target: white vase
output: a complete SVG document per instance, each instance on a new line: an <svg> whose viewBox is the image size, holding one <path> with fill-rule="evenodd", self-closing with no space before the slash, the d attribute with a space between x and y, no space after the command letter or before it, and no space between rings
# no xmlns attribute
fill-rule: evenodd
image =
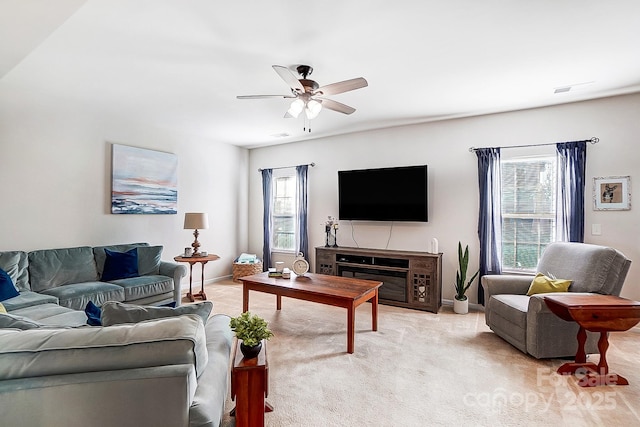
<svg viewBox="0 0 640 427"><path fill-rule="evenodd" d="M458 314L467 314L468 312L468 298L462 301L458 300L454 296L453 303L454 312Z"/></svg>

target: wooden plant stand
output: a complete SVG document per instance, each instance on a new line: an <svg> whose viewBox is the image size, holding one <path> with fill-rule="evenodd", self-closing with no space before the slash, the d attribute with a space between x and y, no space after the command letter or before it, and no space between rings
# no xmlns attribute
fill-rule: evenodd
<svg viewBox="0 0 640 427"><path fill-rule="evenodd" d="M268 365L266 345L266 341L262 340L262 349L257 357L246 360L240 350L240 342L234 338L235 344L232 349L231 359L233 363L231 374L231 398L236 401L236 405L229 415L236 417L235 427L264 427L264 413L273 411L273 407L265 401L268 394Z"/></svg>

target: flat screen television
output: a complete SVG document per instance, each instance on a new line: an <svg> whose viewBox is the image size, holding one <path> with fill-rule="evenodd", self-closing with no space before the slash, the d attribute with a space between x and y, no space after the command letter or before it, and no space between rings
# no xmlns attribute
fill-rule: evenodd
<svg viewBox="0 0 640 427"><path fill-rule="evenodd" d="M355 170L338 171L339 216L341 220L390 221L428 222L428 206L427 165Z"/></svg>

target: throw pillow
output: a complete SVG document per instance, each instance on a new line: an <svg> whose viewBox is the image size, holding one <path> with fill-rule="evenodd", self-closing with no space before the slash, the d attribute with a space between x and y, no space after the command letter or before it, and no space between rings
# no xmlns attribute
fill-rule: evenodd
<svg viewBox="0 0 640 427"><path fill-rule="evenodd" d="M559 279L552 279L548 277L541 273L538 273L533 280L526 295L530 296L535 294L557 292L567 292L573 280Z"/></svg>
<svg viewBox="0 0 640 427"><path fill-rule="evenodd" d="M108 281L127 278L136 277L138 276L138 261L137 248L134 248L126 252L117 252L105 249L106 258L104 268L101 279L103 281Z"/></svg>
<svg viewBox="0 0 640 427"><path fill-rule="evenodd" d="M15 287L11 278L6 271L0 268L0 302L14 297L19 296L19 292Z"/></svg>
<svg viewBox="0 0 640 427"><path fill-rule="evenodd" d="M87 316L87 324L93 326L102 326L101 319L101 309L95 305L92 301L89 301L84 311Z"/></svg>
<svg viewBox="0 0 640 427"><path fill-rule="evenodd" d="M138 272L140 276L151 275L155 275L159 274L163 246L141 246L136 248L137 249L138 263Z"/></svg>
<svg viewBox="0 0 640 427"><path fill-rule="evenodd" d="M103 326L108 326L126 323L137 323L141 321L182 315L187 314L195 314L201 317L205 325L213 308L213 303L209 301L204 301L197 303L185 305L174 308L166 307L144 306L129 304L113 301L109 301L102 305L102 310L101 321Z"/></svg>

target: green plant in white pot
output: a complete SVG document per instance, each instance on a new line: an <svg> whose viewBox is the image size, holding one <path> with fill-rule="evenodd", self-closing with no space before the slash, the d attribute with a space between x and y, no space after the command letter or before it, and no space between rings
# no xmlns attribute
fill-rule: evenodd
<svg viewBox="0 0 640 427"><path fill-rule="evenodd" d="M479 270L473 275L469 281L466 281L469 258L469 249L467 244L463 253L461 244L459 241L458 248L458 253L459 269L456 273L456 282L455 284L456 294L454 298L454 312L460 314L464 314L468 313L468 299L466 295L466 292L469 288L479 273Z"/></svg>
<svg viewBox="0 0 640 427"><path fill-rule="evenodd" d="M267 322L258 316L254 315L247 311L236 317L230 319L230 329L234 331L237 338L242 341L240 347L242 354L248 359L255 357L260 353L262 346L262 340L271 338L273 334L268 328Z"/></svg>

